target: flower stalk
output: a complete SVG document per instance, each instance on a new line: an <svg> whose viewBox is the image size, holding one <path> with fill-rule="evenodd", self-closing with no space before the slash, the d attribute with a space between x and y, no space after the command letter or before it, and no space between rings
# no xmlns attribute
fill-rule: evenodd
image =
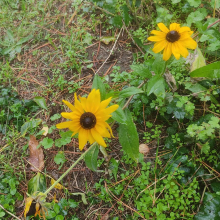
<svg viewBox="0 0 220 220"><path fill-rule="evenodd" d="M44 193L46 196L56 185L56 184L60 182L73 168L78 164L80 160L84 159L85 155L87 154L89 150L93 148L97 143L96 142L94 143L82 154L81 155L68 169L68 170L65 171L60 177L60 178L55 181Z"/></svg>

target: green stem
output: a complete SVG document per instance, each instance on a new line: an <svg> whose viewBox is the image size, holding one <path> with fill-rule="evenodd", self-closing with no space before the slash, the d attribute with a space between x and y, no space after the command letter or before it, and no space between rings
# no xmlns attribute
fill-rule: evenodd
<svg viewBox="0 0 220 220"><path fill-rule="evenodd" d="M74 168L80 160L82 160L86 154L87 154L89 150L93 148L96 144L96 142L92 144L89 149L88 149L82 154L81 155L71 166L72 167L67 168L69 169L67 170L61 175L59 179L54 182L54 184L49 187L44 194L47 195L56 185L58 183Z"/></svg>

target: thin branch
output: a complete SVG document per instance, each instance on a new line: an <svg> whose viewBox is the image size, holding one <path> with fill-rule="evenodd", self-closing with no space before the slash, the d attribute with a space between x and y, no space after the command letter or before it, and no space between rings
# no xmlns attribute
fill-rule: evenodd
<svg viewBox="0 0 220 220"><path fill-rule="evenodd" d="M110 57L112 55L113 51L114 50L118 40L121 34L123 27L121 28L116 40L115 41L115 42L109 54L109 55L100 67L95 73L95 76L97 74L107 61Z"/></svg>
<svg viewBox="0 0 220 220"><path fill-rule="evenodd" d="M22 220L7 210L0 204L0 207L6 212L13 217L19 220Z"/></svg>

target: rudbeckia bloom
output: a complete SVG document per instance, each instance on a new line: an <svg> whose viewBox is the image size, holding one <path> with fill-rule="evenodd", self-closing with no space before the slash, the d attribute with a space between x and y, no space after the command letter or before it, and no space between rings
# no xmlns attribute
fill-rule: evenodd
<svg viewBox="0 0 220 220"><path fill-rule="evenodd" d="M75 100L75 105L73 105L67 101L63 100L64 104L65 104L70 108L72 112L62 112L61 115L65 118L71 120L69 121L63 122L56 125L58 129L68 128L73 131L73 135L79 133L78 137L79 141L79 149L82 150L87 142L88 140L91 144L96 141L100 146L106 147L106 144L102 137L109 137L113 136L111 128L106 121L108 119L111 117L111 113L115 111L118 107L118 105L113 105L107 108L106 108L111 101L111 97L103 101L101 101L100 95L100 91L93 89L87 98L83 97L80 97L80 102L77 98L76 93L74 94Z"/></svg>
<svg viewBox="0 0 220 220"><path fill-rule="evenodd" d="M190 36L192 35L193 31L191 31L189 27L180 27L180 24L174 23L170 24L169 30L163 23L159 23L158 26L160 30L161 31L154 30L150 33L156 35L148 37L148 40L151 41L156 42L153 49L153 52L158 53L164 49L163 56L163 60L167 61L170 57L172 53L178 61L178 58L179 60L181 54L185 59L187 57L189 53L187 49L196 49L197 45L196 41L193 40Z"/></svg>

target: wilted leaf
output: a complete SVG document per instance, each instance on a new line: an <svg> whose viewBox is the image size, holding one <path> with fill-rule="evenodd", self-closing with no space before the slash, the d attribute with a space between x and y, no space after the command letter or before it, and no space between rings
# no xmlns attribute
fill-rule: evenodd
<svg viewBox="0 0 220 220"><path fill-rule="evenodd" d="M105 36L101 38L100 41L108 45L111 41L115 41L115 37L109 36Z"/></svg>
<svg viewBox="0 0 220 220"><path fill-rule="evenodd" d="M49 130L48 126L44 126L42 129L43 132L44 130L43 134L45 137L48 133L48 129Z"/></svg>
<svg viewBox="0 0 220 220"><path fill-rule="evenodd" d="M59 183L57 183L54 187L61 190L61 189L65 188ZM51 185L52 185L56 182L55 181L52 177L51 181Z"/></svg>
<svg viewBox="0 0 220 220"><path fill-rule="evenodd" d="M28 159L29 162L33 165L35 166L31 166L31 170L36 171L42 170L44 166L44 156L42 148L37 148L37 147L39 144L39 142L37 141L35 136L31 135L30 134L29 147L30 155ZM36 169L37 168L39 169Z"/></svg>

